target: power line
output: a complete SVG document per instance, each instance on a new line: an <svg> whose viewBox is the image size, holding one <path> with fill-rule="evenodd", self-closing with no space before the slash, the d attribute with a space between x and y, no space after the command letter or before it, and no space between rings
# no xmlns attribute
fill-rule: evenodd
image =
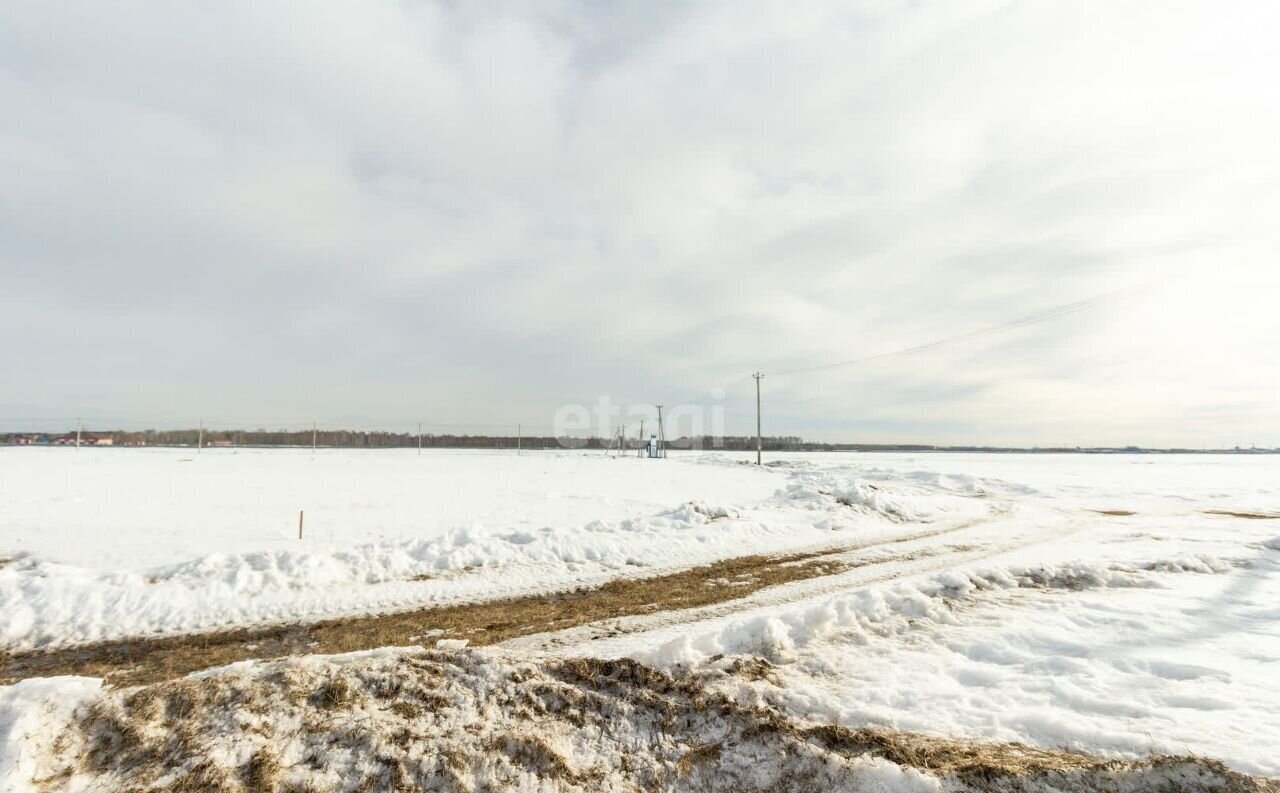
<svg viewBox="0 0 1280 793"><path fill-rule="evenodd" d="M772 372L768 373L776 377L827 370L928 351L984 336L1003 332L1047 321L1083 311L1105 302L1125 296L1136 290L1124 289L1047 309L996 325L889 352L821 365Z"/></svg>

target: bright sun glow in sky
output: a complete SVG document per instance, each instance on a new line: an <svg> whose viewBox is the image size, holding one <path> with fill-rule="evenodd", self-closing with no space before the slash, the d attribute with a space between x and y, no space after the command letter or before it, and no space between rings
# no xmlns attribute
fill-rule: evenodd
<svg viewBox="0 0 1280 793"><path fill-rule="evenodd" d="M83 2L24 3L0 17L0 430L82 415L104 426L341 422L403 428L417 422L549 425L557 408L607 395L623 405L704 400L720 385L730 433L754 430L752 371L781 372L911 347L1119 290L1121 295L1064 317L920 353L803 375L765 377L766 432L865 442L1280 446L1280 224L1280 104L1277 100L1279 5L1271 2L1012 2L404 3L117 5Z"/></svg>

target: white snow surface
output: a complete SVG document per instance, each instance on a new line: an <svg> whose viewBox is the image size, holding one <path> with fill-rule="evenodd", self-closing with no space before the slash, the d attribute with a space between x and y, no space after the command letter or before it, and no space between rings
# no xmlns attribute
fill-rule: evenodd
<svg viewBox="0 0 1280 793"><path fill-rule="evenodd" d="M33 780L48 778L46 765L57 753L55 746L58 737L73 717L78 706L101 691L101 681L93 678L63 676L23 680L13 685L0 687L0 793L34 793L41 789Z"/></svg>
<svg viewBox="0 0 1280 793"><path fill-rule="evenodd" d="M899 576L893 583L856 587L835 594L763 604L686 624L641 620L553 645L556 654L626 656L664 668L701 668L740 653L764 657L776 665L774 681L738 682L738 697L759 697L800 718L852 726L879 726L949 736L1011 740L1129 756L1192 752L1220 758L1239 771L1280 776L1280 686L1280 551L1274 520L1207 514L1206 509L1276 514L1275 480L1257 474L1277 468L1269 461L1107 459L1099 460L1098 483L1085 487L1064 471L1037 469L1029 460L1021 516L1044 521L1033 505L1133 511L1135 515L1088 515L1068 531L937 572ZM1137 471L1127 496L1120 474ZM1234 485L1221 474L1233 467L1241 473ZM1196 481L1188 474L1207 471L1216 481Z"/></svg>
<svg viewBox="0 0 1280 793"><path fill-rule="evenodd" d="M368 611L560 588L751 553L855 545L869 563L840 576L780 587L722 607L625 619L510 643L512 650L560 655L628 656L665 668L709 669L741 653L763 656L776 667L767 679L717 682L739 701L766 703L802 720L906 729L952 737L982 737L1132 756L1151 751L1206 754L1248 773L1280 776L1280 535L1280 458L1267 456L790 454L763 468L742 464L745 455L688 454L661 461L605 458L598 453L472 454L383 452L209 451L0 449L0 558L0 639L8 650L65 645L102 638ZM0 731L17 736L48 703L46 687L68 686L71 701L97 683L73 680L0 688ZM921 554L902 561L873 543L906 537L894 550ZM296 508L307 508L307 539L296 540ZM19 767L12 739L1 761Z"/></svg>
<svg viewBox="0 0 1280 793"><path fill-rule="evenodd" d="M990 507L970 497L971 484L902 482L875 486L845 467L787 472L733 464L697 464L700 458L662 460L611 459L600 453L432 453L270 450L217 451L109 449L0 449L0 556L10 560L0 567L0 649L25 650L130 636L188 632L251 624L381 611L573 587L623 575L649 574L742 554L780 551L838 542L835 529L890 535L905 521L959 521L983 515ZM303 540L297 538L298 509L303 510Z"/></svg>

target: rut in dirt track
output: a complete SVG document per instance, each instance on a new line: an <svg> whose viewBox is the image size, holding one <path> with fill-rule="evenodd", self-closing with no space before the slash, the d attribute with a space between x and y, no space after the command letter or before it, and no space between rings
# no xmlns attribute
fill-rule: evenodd
<svg viewBox="0 0 1280 793"><path fill-rule="evenodd" d="M971 527L973 522L874 541L802 553L742 556L653 577L616 579L596 587L474 603L425 608L388 614L333 619L307 624L281 625L166 637L125 639L49 651L28 652L0 657L0 685L38 676L75 675L103 677L112 685L134 685L169 680L194 671L240 661L310 653L334 654L390 646L408 646L444 638L466 638L472 646L488 645L523 636L561 630L609 619L690 609L742 599L763 589L787 583L836 575L858 567L886 565L938 551L920 551L861 559L839 558L863 550L887 547L935 537Z"/></svg>

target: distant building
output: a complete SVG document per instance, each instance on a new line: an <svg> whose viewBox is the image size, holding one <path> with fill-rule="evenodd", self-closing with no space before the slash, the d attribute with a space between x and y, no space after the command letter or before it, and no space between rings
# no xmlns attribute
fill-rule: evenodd
<svg viewBox="0 0 1280 793"><path fill-rule="evenodd" d="M82 446L114 446L114 437L109 434L88 432L83 431L79 433L78 443ZM65 434L56 436L51 439L52 445L67 446L77 446L77 432L70 432Z"/></svg>

